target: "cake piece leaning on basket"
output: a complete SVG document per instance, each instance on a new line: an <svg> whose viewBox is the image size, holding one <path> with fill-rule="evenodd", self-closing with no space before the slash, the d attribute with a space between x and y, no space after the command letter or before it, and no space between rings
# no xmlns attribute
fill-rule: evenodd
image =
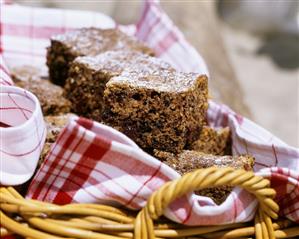
<svg viewBox="0 0 299 239"><path fill-rule="evenodd" d="M124 51L110 51L91 57L92 56L79 57L75 59L71 65L69 72L69 76L64 87L64 96L72 102L72 111L81 116L95 120L101 121L103 105L103 97L106 84L111 78L120 75L124 70L133 69L137 69L140 71L144 71L151 72L163 69L164 70L174 70L170 65L157 58L151 57L136 51Z"/></svg>
<svg viewBox="0 0 299 239"><path fill-rule="evenodd" d="M47 54L47 64L49 68L49 73L51 81L59 85L64 85L67 76L70 63L78 56L93 56L111 50L127 50L136 51L150 55L154 55L153 51L143 43L132 37L125 34L119 30L115 29L82 28L77 30L68 32L64 34L53 36L51 39L51 45L48 49Z"/></svg>
<svg viewBox="0 0 299 239"><path fill-rule="evenodd" d="M231 167L237 169L243 169L247 171L252 171L254 163L254 158L248 155L236 156L217 156L189 150L185 150L177 155L171 153L160 151L155 150L154 155L159 159L182 175L193 171L197 169L207 168L212 167L222 168L227 167ZM197 194L204 196L210 197L217 204L223 203L233 188L228 186L222 186L224 187L209 188L198 191Z"/></svg>

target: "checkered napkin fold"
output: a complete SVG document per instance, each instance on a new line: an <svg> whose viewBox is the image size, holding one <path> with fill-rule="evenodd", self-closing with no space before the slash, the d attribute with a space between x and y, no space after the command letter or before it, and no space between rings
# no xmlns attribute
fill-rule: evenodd
<svg viewBox="0 0 299 239"><path fill-rule="evenodd" d="M42 165L32 180L27 197L63 204L73 202L91 202L123 205L133 209L138 209L144 206L148 197L164 183L179 177L175 171L143 151L130 139L114 129L87 119L73 117L60 134ZM255 174L271 179L271 185L277 192L276 199L280 206L282 215L299 223L299 150L286 144L268 132L247 119L236 114L227 107L209 101L208 122L212 127L229 126L232 132L233 154L252 154L256 159ZM65 10L39 9L12 5L8 5L6 13L1 20L1 48L7 65L23 64L29 61L41 65L45 59L45 47L49 44L48 39L51 35L82 26L115 27L113 20L100 14ZM16 127L1 128L1 164L1 183L6 184L17 184L26 178L21 178L23 171L32 174L38 159L37 155L44 143L44 127L41 116L39 103L34 96L28 92L13 86L1 86L1 122ZM207 74L207 69L203 60L173 24L157 2L147 1L140 21L135 25L117 27L131 33L152 47L159 56L181 71L193 71ZM165 212L166 216L174 221L190 225L219 224L252 220L258 203L252 195L236 187L223 204L215 205L212 200L191 193L173 202ZM4 176L7 170L11 170L15 177L9 180ZM10 82L9 76L1 74L2 82ZM1 73L7 71L1 61ZM10 132L12 140L2 135ZM31 132L29 141L26 141L27 131ZM27 156L34 148L37 154ZM17 131L18 127L22 127L27 130ZM18 169L18 164L23 166Z"/></svg>

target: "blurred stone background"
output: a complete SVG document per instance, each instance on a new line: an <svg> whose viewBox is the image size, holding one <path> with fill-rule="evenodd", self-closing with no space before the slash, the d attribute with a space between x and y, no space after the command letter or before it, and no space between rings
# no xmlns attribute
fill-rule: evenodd
<svg viewBox="0 0 299 239"><path fill-rule="evenodd" d="M229 106L247 116L292 146L299 147L299 32L298 28L299 20L299 2L295 0L212 0L188 1L165 1L161 3L166 11L186 36L197 48L206 60L210 69L212 77L211 87L221 88L238 86L234 89L230 89L231 92L238 91L233 94L220 97L225 103L229 104L229 97L238 97L233 101L237 104ZM126 24L135 22L139 18L142 1L118 1L114 0L106 1L83 1L17 0L22 4L46 7L52 7L98 11L110 15L120 23ZM222 77L222 73L224 78L230 78L235 84L226 84L216 80ZM217 84L213 84L214 77ZM237 105L239 99L241 107Z"/></svg>

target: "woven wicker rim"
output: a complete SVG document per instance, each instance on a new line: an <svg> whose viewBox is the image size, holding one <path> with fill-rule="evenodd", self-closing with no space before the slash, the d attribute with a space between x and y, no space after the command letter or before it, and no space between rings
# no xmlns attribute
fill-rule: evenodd
<svg viewBox="0 0 299 239"><path fill-rule="evenodd" d="M270 188L270 181L250 172L228 168L213 168L201 169L189 173L178 179L165 184L150 197L145 207L136 215L131 212L105 205L91 204L70 204L62 206L24 198L12 188L0 187L0 195L1 237L10 234L17 234L29 239L60 239L64 238L101 239L125 239L129 238L140 239L182 238L254 238L260 239L287 238L299 236L299 226L287 220L282 220L272 223L272 219L278 219L279 206L273 201L276 192ZM217 226L210 226L190 227L176 224L164 219L159 219L169 204L176 199L187 193L213 186L225 186L223 185L241 187L255 195L259 203L253 226L248 223L241 223Z"/></svg>

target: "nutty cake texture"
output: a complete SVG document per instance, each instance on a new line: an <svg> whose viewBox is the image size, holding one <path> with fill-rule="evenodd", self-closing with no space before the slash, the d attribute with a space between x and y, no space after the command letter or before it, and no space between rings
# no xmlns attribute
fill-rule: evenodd
<svg viewBox="0 0 299 239"><path fill-rule="evenodd" d="M208 105L207 100L207 77L203 75L199 75L195 73L182 73L171 70L161 70L152 72L144 71L139 71L123 72L119 77L114 77L106 84L106 88L104 92L104 104L103 121L113 127L117 126L120 130L136 142L141 147L146 151L150 153L153 149L157 149L172 152L180 152L188 144L190 144L198 138L201 128L205 121L205 117Z"/></svg>
<svg viewBox="0 0 299 239"><path fill-rule="evenodd" d="M128 50L141 52L150 55L154 55L153 51L143 43L132 37L125 34L119 30L115 29L82 28L77 30L58 35L51 38L51 45L47 51L47 64L49 68L49 73L51 81L59 85L64 85L68 73L69 65L77 56L94 56L110 50Z"/></svg>
<svg viewBox="0 0 299 239"><path fill-rule="evenodd" d="M72 111L78 114L91 119L99 121L101 120L103 105L103 94L106 84L112 77L119 76L123 71L127 70L148 72L152 72L166 69L170 71L174 71L170 65L161 60L135 51L109 51L93 57L87 56L83 57L79 57L72 63L69 71L69 75L64 88L64 94L72 103Z"/></svg>
<svg viewBox="0 0 299 239"><path fill-rule="evenodd" d="M176 155L168 152L164 152L155 150L154 155L159 159L182 175L200 168L206 168L214 166L222 168L223 167L232 167L236 169L244 169L248 171L253 169L254 162L254 158L248 155L234 156L217 156L198 152L189 150L185 150L179 154ZM200 195L209 197L213 199L216 204L220 204L225 201L225 200L233 188L228 186L224 186L222 187L217 187L205 189L195 192Z"/></svg>
<svg viewBox="0 0 299 239"><path fill-rule="evenodd" d="M42 76L40 71L37 68L26 66L20 67L12 69L12 77L15 83L15 85L25 89L33 93L38 98L41 105L42 111L45 116L50 115L55 115L62 114L70 112L71 106L70 101L66 99L63 95L63 88L52 83L46 78Z"/></svg>
<svg viewBox="0 0 299 239"><path fill-rule="evenodd" d="M225 155L230 154L230 131L228 127L217 129L212 128L208 126L203 126L203 127L200 134L199 139L192 143L190 147L190 149L208 154L219 155Z"/></svg>

